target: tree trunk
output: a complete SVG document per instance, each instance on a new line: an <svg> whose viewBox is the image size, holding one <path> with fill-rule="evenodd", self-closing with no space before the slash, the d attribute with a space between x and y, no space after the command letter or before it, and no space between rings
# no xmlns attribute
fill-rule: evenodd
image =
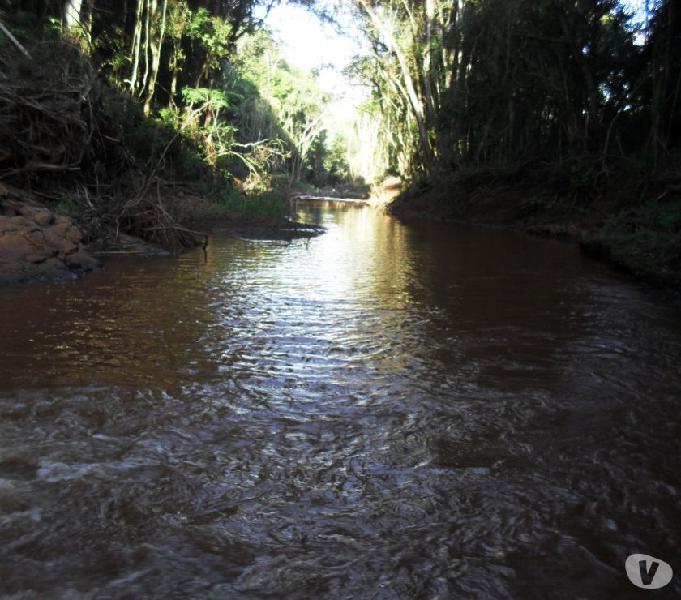
<svg viewBox="0 0 681 600"><path fill-rule="evenodd" d="M403 81L419 131L420 142L426 169L434 162L434 154L430 143L423 105L416 91L413 78L410 73L408 62L393 33L373 10L369 0L358 0L376 30L382 35L386 43L397 59Z"/></svg>
<svg viewBox="0 0 681 600"><path fill-rule="evenodd" d="M151 65L149 82L148 82L144 107L145 116L150 114L152 102L155 91L156 83L160 64L161 52L164 39L166 22L167 0L163 0L160 28L156 39L151 41Z"/></svg>
<svg viewBox="0 0 681 600"><path fill-rule="evenodd" d="M82 0L67 0L64 12L64 21L66 28L78 27L80 25L80 21L82 5Z"/></svg>
<svg viewBox="0 0 681 600"><path fill-rule="evenodd" d="M150 27L150 20L152 13L155 18L157 10L157 0L147 0L146 7L144 46L144 72L139 91L140 97L147 86L150 69L151 34Z"/></svg>
<svg viewBox="0 0 681 600"><path fill-rule="evenodd" d="M139 69L141 45L142 27L143 8L145 0L137 0L137 4L135 16L135 25L133 37L133 41L131 51L131 59L133 66L129 82L130 86L130 91L134 94L137 88L138 70Z"/></svg>
<svg viewBox="0 0 681 600"><path fill-rule="evenodd" d="M426 21L425 25L426 33L423 75L423 84L426 110L426 120L429 126L432 126L434 118L437 113L437 109L434 99L431 84L432 62L432 33L435 16L435 0L426 0Z"/></svg>
<svg viewBox="0 0 681 600"><path fill-rule="evenodd" d="M179 67L177 41L173 40L170 59L171 82L169 94L169 105L174 106L175 104L175 99L177 95L177 91L179 71Z"/></svg>

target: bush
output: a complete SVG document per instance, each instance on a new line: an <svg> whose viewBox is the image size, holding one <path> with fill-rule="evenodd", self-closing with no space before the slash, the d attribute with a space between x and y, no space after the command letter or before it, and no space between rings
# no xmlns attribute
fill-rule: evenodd
<svg viewBox="0 0 681 600"><path fill-rule="evenodd" d="M236 188L230 187L222 192L219 196L217 202L218 206L227 213L248 218L280 220L286 217L288 213L288 205L285 196L274 192L268 192L257 194L244 194Z"/></svg>

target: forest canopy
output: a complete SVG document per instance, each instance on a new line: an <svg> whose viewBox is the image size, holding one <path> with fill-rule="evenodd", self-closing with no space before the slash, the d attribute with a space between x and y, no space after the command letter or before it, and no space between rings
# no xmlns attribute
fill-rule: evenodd
<svg viewBox="0 0 681 600"><path fill-rule="evenodd" d="M537 163L563 164L587 160L591 166L584 177L599 177L623 161L634 160L648 169L662 168L675 158L680 144L681 30L678 6L670 0L646 3L645 26L617 0L355 0L347 2L300 0L291 3L306 7L332 24L340 13L349 14L364 38L365 52L348 65L345 75L366 87L366 97L346 131L329 134L325 112L331 99L311 74L287 63L262 20L275 2L236 0L4 0L1 19L0 47L31 55L30 47L61 38L80 48L97 79L140 108L132 119L129 106L116 116L128 125L150 119L181 133L213 174L245 182L247 187L268 187L274 174L321 185L362 178L376 181L391 173L412 180L484 165L504 166ZM165 144L153 150L147 125L127 133L131 144L148 153L161 152ZM21 159L5 157L6 168L21 170Z"/></svg>
<svg viewBox="0 0 681 600"><path fill-rule="evenodd" d="M630 13L616 0L580 0L568 3L560 0L392 1L357 0L354 5L372 46L372 59L360 59L353 67L356 73L372 86L376 112L384 118L392 165L404 174L427 173L437 169L454 170L470 165L506 164L530 161L560 162L587 156L600 168L607 169L613 160L636 156L654 169L672 158L680 143L681 29L678 5L672 2L647 3L644 31L637 24L643 15Z"/></svg>

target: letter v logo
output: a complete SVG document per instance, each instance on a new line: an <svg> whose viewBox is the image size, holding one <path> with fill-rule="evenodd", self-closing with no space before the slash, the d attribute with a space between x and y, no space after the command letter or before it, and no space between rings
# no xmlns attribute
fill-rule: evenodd
<svg viewBox="0 0 681 600"><path fill-rule="evenodd" d="M640 575L640 579L643 585L647 587L651 586L654 580L657 571L660 564L659 562L650 562L650 566L648 568L648 561L644 560L639 560Z"/></svg>
<svg viewBox="0 0 681 600"><path fill-rule="evenodd" d="M670 565L663 561L649 555L639 554L633 554L628 557L625 563L625 567L629 580L637 587L650 590L659 589L669 584L673 576L673 571Z"/></svg>

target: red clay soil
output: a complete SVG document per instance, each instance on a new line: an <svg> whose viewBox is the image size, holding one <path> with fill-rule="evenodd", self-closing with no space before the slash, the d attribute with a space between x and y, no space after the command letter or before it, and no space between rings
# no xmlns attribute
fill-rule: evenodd
<svg viewBox="0 0 681 600"><path fill-rule="evenodd" d="M38 202L27 193L0 184L0 285L22 282L71 279L98 266L98 262L86 251L82 242L83 233L70 217L56 214Z"/></svg>

